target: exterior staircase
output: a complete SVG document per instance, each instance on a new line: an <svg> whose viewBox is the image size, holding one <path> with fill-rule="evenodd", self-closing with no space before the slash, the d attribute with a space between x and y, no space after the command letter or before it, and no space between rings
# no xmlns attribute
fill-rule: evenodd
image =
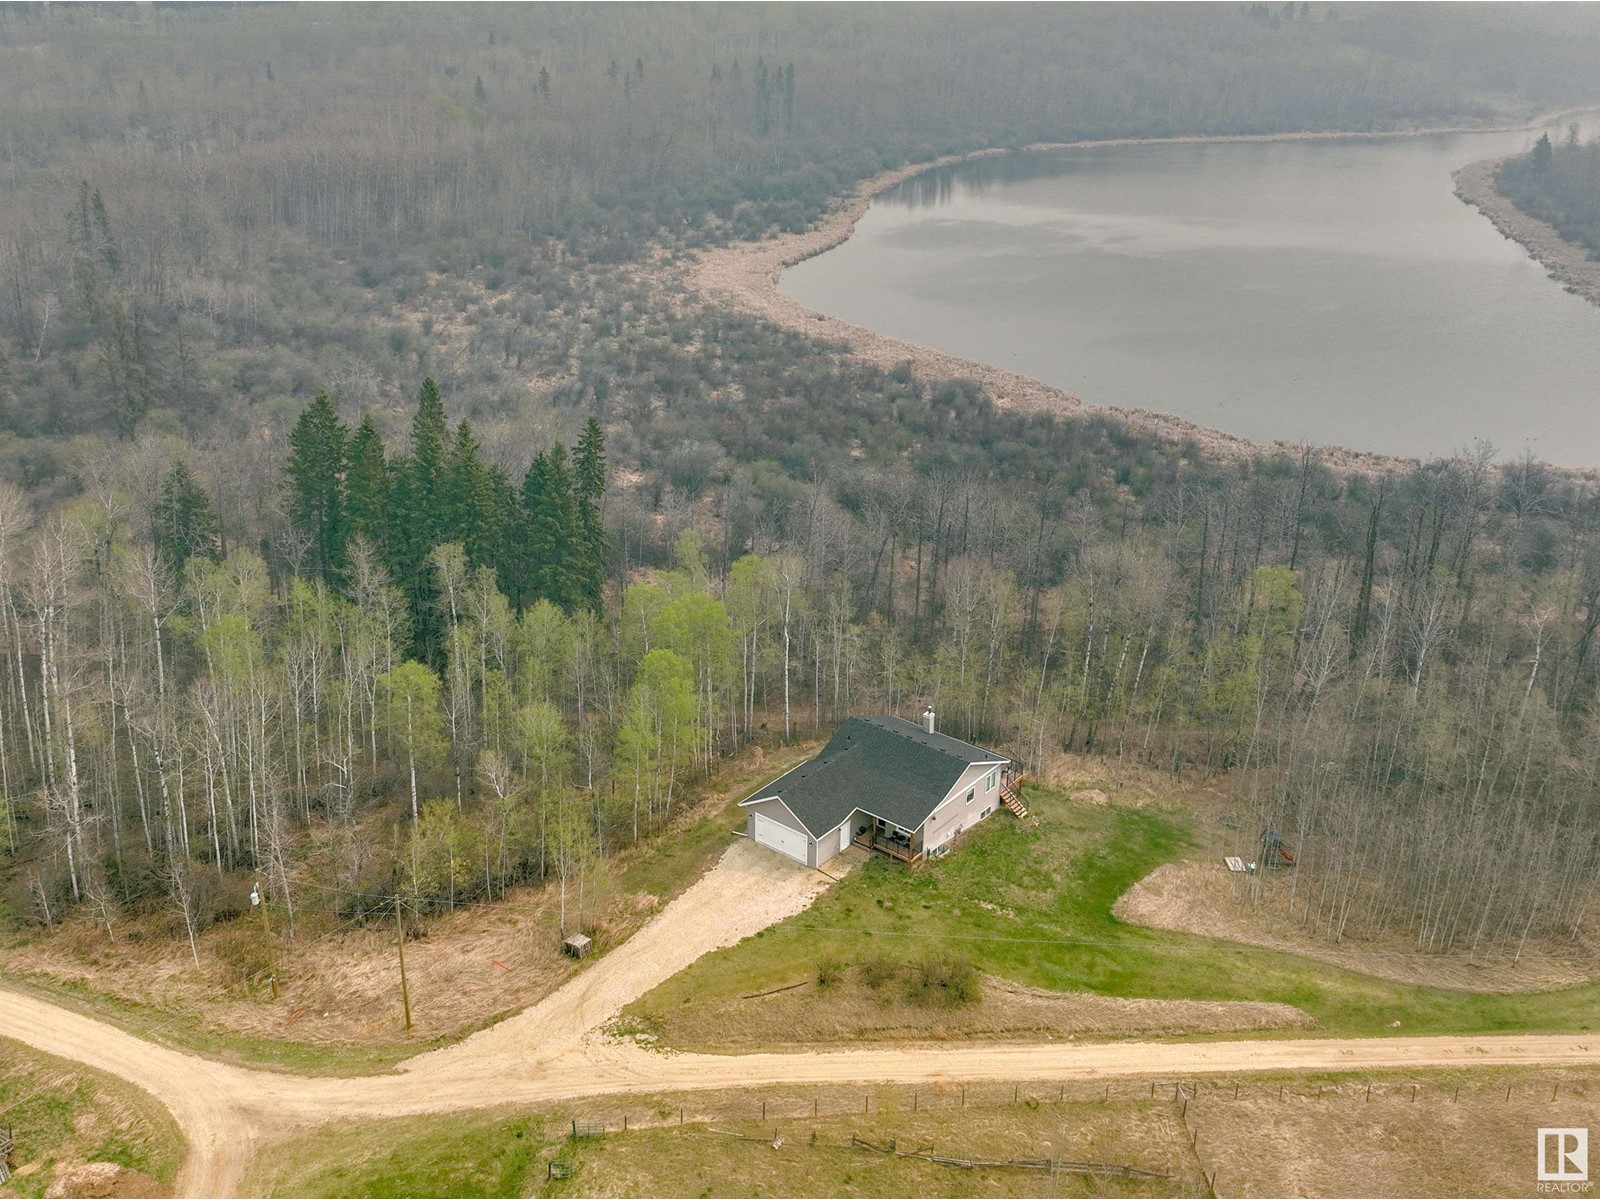
<svg viewBox="0 0 1600 1200"><path fill-rule="evenodd" d="M1000 792L1000 803L1006 810L1019 819L1028 818L1029 811L1020 794L1020 785L1024 777L1019 775L1004 779Z"/></svg>

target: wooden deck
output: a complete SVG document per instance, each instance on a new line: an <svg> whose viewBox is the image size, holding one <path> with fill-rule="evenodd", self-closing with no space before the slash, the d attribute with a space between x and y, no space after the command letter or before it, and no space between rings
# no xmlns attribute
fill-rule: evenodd
<svg viewBox="0 0 1600 1200"><path fill-rule="evenodd" d="M925 856L919 851L913 850L909 845L894 839L882 838L871 832L857 836L852 843L911 865L919 865Z"/></svg>

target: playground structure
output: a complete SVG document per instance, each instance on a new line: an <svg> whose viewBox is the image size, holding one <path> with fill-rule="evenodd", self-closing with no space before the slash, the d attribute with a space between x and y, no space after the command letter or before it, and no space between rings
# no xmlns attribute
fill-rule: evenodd
<svg viewBox="0 0 1600 1200"><path fill-rule="evenodd" d="M1262 836L1262 847L1260 859L1260 866L1264 871L1296 866L1296 855L1275 829L1267 829Z"/></svg>

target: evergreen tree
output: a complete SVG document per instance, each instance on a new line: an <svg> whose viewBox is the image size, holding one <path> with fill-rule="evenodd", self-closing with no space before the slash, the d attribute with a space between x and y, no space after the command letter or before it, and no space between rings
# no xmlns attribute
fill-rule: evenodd
<svg viewBox="0 0 1600 1200"><path fill-rule="evenodd" d="M524 604L531 604L547 595L543 585L544 565L553 551L552 545L537 524L538 515L547 511L546 495L549 487L548 455L543 452L534 456L524 477L521 488L521 530L516 540L520 582L522 586Z"/></svg>
<svg viewBox="0 0 1600 1200"><path fill-rule="evenodd" d="M582 601L581 574L582 527L572 473L565 446L558 443L547 453L536 456L523 483L523 499L528 521L529 570L532 598L547 599L568 612Z"/></svg>
<svg viewBox="0 0 1600 1200"><path fill-rule="evenodd" d="M348 452L348 431L325 392L318 395L302 413L290 435L291 452L286 470L290 493L290 520L296 530L309 540L315 572L332 584L343 570L348 529L345 508L345 476Z"/></svg>
<svg viewBox="0 0 1600 1200"><path fill-rule="evenodd" d="M389 471L382 442L368 414L364 414L361 424L349 442L345 480L345 508L348 536L364 538L374 549L387 552L387 514L390 498Z"/></svg>
<svg viewBox="0 0 1600 1200"><path fill-rule="evenodd" d="M527 539L528 521L522 498L506 470L497 464L488 468L488 492L492 514L491 523L494 550L492 559L500 589L504 593L513 609L519 612L532 603L533 599L529 570Z"/></svg>
<svg viewBox="0 0 1600 1200"><path fill-rule="evenodd" d="M413 420L411 456L394 460L390 469L390 503L386 516L389 563L395 582L405 592L410 610L414 657L429 664L439 661L439 622L436 602L437 584L428 559L433 549L447 539L449 465L446 444L448 432L441 399L433 379L424 380Z"/></svg>
<svg viewBox="0 0 1600 1200"><path fill-rule="evenodd" d="M493 566L498 541L494 527L495 515L489 472L481 462L479 446L472 437L469 422L462 420L450 449L445 494L445 525L441 541L462 543L471 567Z"/></svg>
<svg viewBox="0 0 1600 1200"><path fill-rule="evenodd" d="M576 577L577 601L597 613L602 606L607 544L603 523L602 508L606 474L604 435L598 421L592 417L587 423L575 451L573 472L579 536Z"/></svg>
<svg viewBox="0 0 1600 1200"><path fill-rule="evenodd" d="M153 539L158 558L173 576L180 577L190 559L197 556L220 561L219 523L209 497L194 477L186 462L179 460L164 478L153 518Z"/></svg>

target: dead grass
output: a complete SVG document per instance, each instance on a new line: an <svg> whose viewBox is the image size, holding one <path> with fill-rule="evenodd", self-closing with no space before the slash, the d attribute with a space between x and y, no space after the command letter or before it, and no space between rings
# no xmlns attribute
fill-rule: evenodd
<svg viewBox="0 0 1600 1200"><path fill-rule="evenodd" d="M1600 1123L1600 1073L1572 1072L1461 1072L1355 1079L1294 1079L1279 1094L1269 1083L1244 1090L1236 1102L1227 1086L1206 1085L1189 1103L1184 1121L1195 1136L1198 1156L1219 1196L1517 1196L1534 1194L1537 1130L1542 1127L1593 1127Z"/></svg>
<svg viewBox="0 0 1600 1200"><path fill-rule="evenodd" d="M1600 1125L1600 1070L1476 1069L1362 1075L1264 1075L1185 1081L1166 1078L1021 1085L999 1082L914 1088L867 1084L608 1097L517 1113L454 1115L424 1123L406 1119L330 1126L290 1143L263 1159L246 1188L262 1195L881 1196L1207 1195L1232 1196L1515 1196L1533 1193L1537 1127ZM1015 1167L962 1167L876 1153L852 1143L856 1140L961 1159L1052 1158L1140 1167L1167 1177L1141 1180ZM566 1181L549 1180L546 1167L553 1158L571 1159L575 1173ZM573 1119L604 1127L600 1138L573 1141Z"/></svg>
<svg viewBox="0 0 1600 1200"><path fill-rule="evenodd" d="M1075 801L1093 804L1113 803L1131 808L1159 807L1180 809L1196 816L1227 807L1226 778L1192 770L1179 775L1111 757L1048 750L1032 778L1039 783L1063 789Z"/></svg>
<svg viewBox="0 0 1600 1200"><path fill-rule="evenodd" d="M1314 1027L1315 1021L1287 1004L1134 999L1028 988L993 978L984 980L979 1002L959 1007L933 1007L908 1000L896 986L872 988L853 971L823 989L814 980L795 989L764 996L715 1000L661 1009L635 1028L675 1048L713 1053L806 1049L825 1044L935 1043L962 1040L1034 1042L1062 1040L1157 1037Z"/></svg>
<svg viewBox="0 0 1600 1200"><path fill-rule="evenodd" d="M1507 951L1481 956L1423 954L1405 937L1334 942L1306 929L1290 911L1289 901L1293 880L1288 873L1239 874L1227 871L1220 860L1174 862L1162 865L1126 892L1112 910L1119 919L1135 924L1284 950L1354 971L1403 984L1501 994L1544 991L1600 980L1600 946L1591 941L1530 943L1517 959Z"/></svg>

